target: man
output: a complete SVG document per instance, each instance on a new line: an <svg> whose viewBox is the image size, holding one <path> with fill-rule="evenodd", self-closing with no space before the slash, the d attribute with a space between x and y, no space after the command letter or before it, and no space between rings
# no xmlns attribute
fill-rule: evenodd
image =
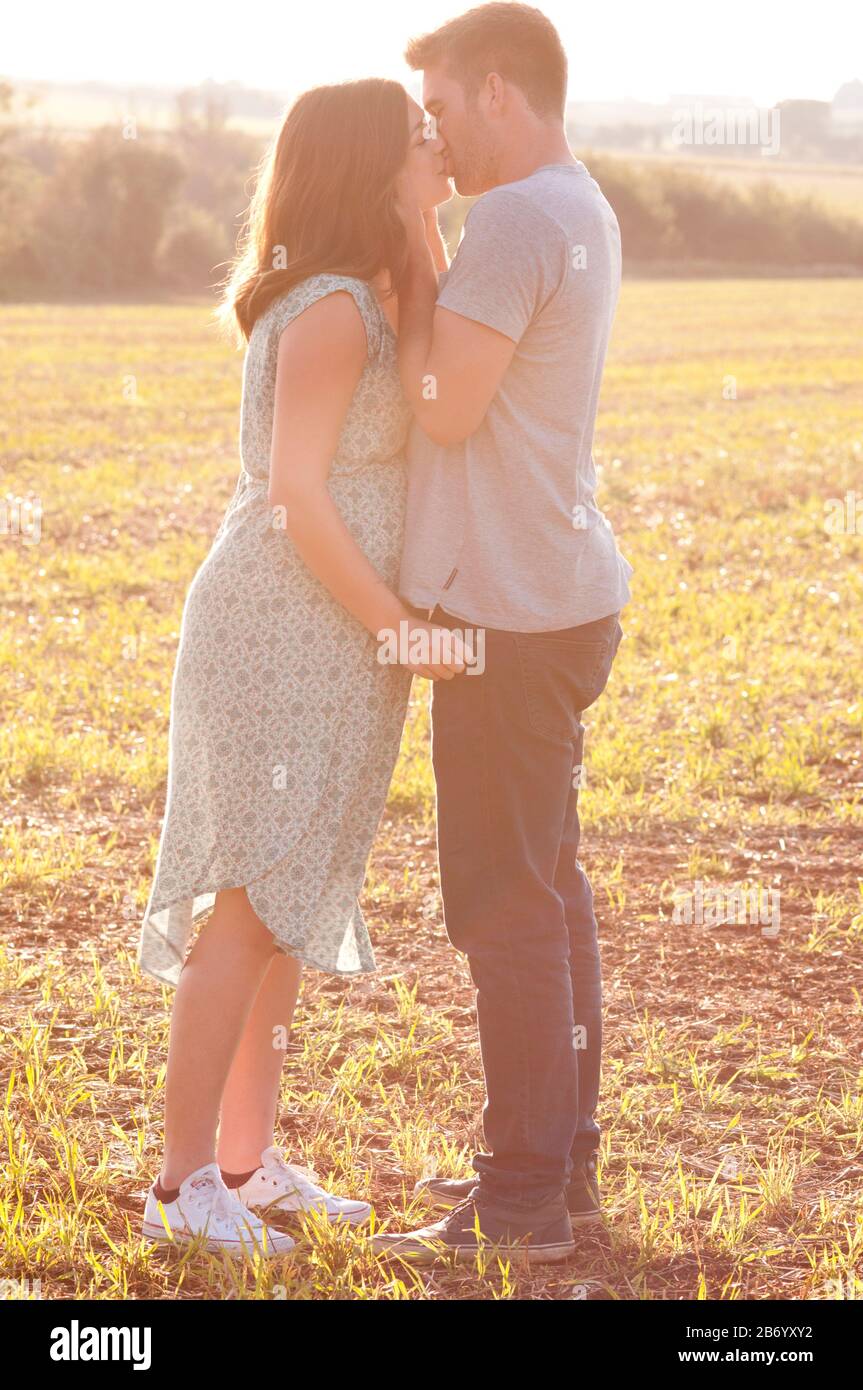
<svg viewBox="0 0 863 1390"><path fill-rule="evenodd" d="M467 956L474 982L487 1100L482 1117L488 1152L475 1155L472 1180L430 1179L419 1185L451 1212L418 1232L375 1237L381 1252L432 1258L435 1251L473 1260L479 1232L487 1243L524 1246L531 1261L561 1260L573 1251L572 1222L599 1220L595 1165L601 1025L600 969L591 888L576 858L579 840L577 797L583 762L583 712L604 689L622 633L618 620L632 572L594 500L593 429L603 365L619 288L620 244L616 218L593 179L568 148L564 125L567 65L558 34L541 11L513 2L480 6L408 46L407 61L423 74L423 102L444 141L458 193L481 196L468 213L462 242L439 287L420 216L409 220L410 260L399 303L400 373L417 421L411 440L408 516L400 589L408 604L447 628L484 628L484 668L434 684L432 714L441 880L447 936Z"/></svg>

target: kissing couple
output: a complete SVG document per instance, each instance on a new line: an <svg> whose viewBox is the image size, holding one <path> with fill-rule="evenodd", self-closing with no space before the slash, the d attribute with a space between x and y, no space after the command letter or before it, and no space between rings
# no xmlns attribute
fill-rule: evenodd
<svg viewBox="0 0 863 1390"><path fill-rule="evenodd" d="M185 602L172 688L167 798L158 858L137 952L141 971L175 988L167 1069L163 1166L148 1195L142 1231L151 1239L285 1255L296 1243L265 1214L314 1210L331 1220L362 1223L372 1212L366 1200L325 1190L282 1152L274 1137L283 1053L273 1035L291 1025L303 967L350 977L377 968L358 898L395 765L413 677L430 679L440 878L447 938L470 962L485 1082L484 1143L468 1180L426 1176L417 1186L444 1214L416 1231L376 1233L377 1251L419 1260L475 1258L478 1236L539 1262L564 1260L574 1249L573 1224L600 1221L596 1166L602 1011L600 964L591 887L577 857L585 711L605 689L622 634L619 618L632 572L595 500L594 419L620 280L620 230L608 202L565 138L567 61L556 29L540 11L518 3L483 4L407 45L408 65L423 74L423 108L396 81L368 79L312 89L292 104L263 164L220 311L245 343L237 488ZM475 198L451 264L436 216L453 191ZM209 913L190 950L193 924Z"/></svg>

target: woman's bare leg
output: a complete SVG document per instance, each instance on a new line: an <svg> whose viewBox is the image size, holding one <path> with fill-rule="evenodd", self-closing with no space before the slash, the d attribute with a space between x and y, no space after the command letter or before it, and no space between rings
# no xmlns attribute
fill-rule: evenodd
<svg viewBox="0 0 863 1390"><path fill-rule="evenodd" d="M212 916L199 934L181 973L172 1014L165 1101L165 1150L160 1182L164 1189L174 1189L195 1169L215 1160L219 1109L228 1074L260 987L275 952L274 938L250 907L244 887L218 892Z"/></svg>
<svg viewBox="0 0 863 1390"><path fill-rule="evenodd" d="M248 1172L260 1166L260 1156L273 1142L281 1072L299 989L302 965L294 958L277 952L269 963L235 1053L223 1094L217 1150L218 1161L223 1171L236 1174Z"/></svg>

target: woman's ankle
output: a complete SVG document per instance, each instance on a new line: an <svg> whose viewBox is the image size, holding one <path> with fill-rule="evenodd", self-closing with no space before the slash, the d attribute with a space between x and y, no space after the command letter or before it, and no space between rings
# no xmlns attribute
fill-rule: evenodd
<svg viewBox="0 0 863 1390"><path fill-rule="evenodd" d="M172 1158L170 1161L164 1160L157 1179L158 1184L164 1189L169 1190L179 1189L181 1183L193 1173L206 1166L215 1163L216 1159L212 1155L204 1158L185 1160Z"/></svg>
<svg viewBox="0 0 863 1390"><path fill-rule="evenodd" d="M217 1161L222 1172L235 1173L243 1173L261 1167L261 1157L268 1145L264 1145L261 1149L257 1149L253 1146L231 1148L217 1154Z"/></svg>

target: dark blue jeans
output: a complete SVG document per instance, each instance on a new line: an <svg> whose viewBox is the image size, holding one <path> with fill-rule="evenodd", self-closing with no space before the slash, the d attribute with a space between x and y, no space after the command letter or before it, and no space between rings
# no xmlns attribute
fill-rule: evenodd
<svg viewBox="0 0 863 1390"><path fill-rule="evenodd" d="M605 688L622 634L617 613L570 629L534 634L485 629L485 671L434 682L432 705L433 760L437 789L437 832L445 926L452 945L467 956L476 991L478 1025L487 1097L482 1116L486 1151L474 1156L475 1198L527 1209L560 1195L569 1177L572 1159L596 1149L600 1132L593 1115L598 1101L602 1032L601 971L591 887L577 858L580 830L577 803L585 730L580 717ZM438 607L431 620L447 627L469 629L469 624Z"/></svg>

